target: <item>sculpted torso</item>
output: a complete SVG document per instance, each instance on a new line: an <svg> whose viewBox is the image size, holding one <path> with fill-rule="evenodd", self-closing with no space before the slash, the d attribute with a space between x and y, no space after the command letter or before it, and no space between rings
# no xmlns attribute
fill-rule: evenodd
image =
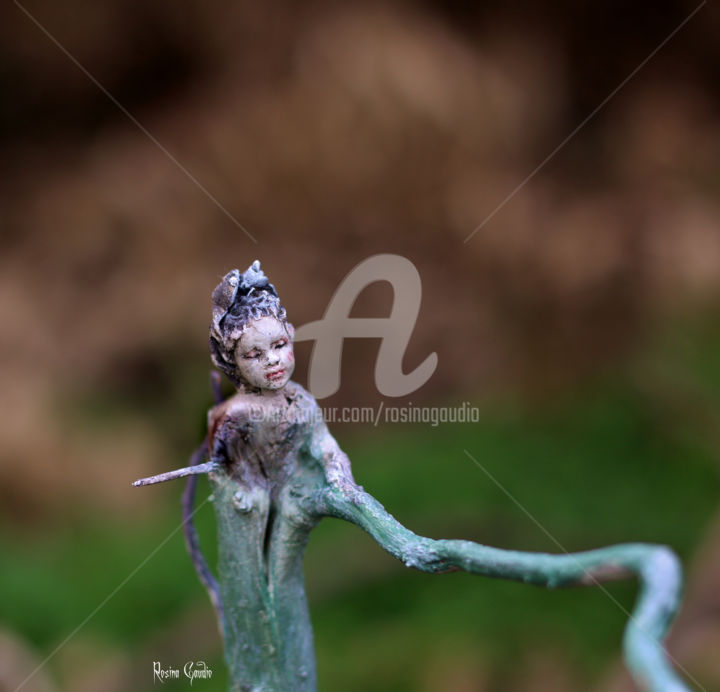
<svg viewBox="0 0 720 692"><path fill-rule="evenodd" d="M269 395L240 392L209 412L208 422L212 457L241 488L256 498L264 497L274 506L280 501L281 492L289 486L307 487L313 477L318 488L342 474L348 481L351 477L349 463L325 425L319 407L311 395L297 383L288 382L284 388Z"/></svg>

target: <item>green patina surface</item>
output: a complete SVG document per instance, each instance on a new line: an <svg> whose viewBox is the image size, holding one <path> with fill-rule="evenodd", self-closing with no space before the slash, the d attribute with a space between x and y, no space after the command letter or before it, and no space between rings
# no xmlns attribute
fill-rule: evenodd
<svg viewBox="0 0 720 692"><path fill-rule="evenodd" d="M404 564L424 572L439 573L461 570L484 576L514 580L550 588L599 584L606 580L638 576L640 592L625 631L623 646L626 661L638 684L654 692L677 692L688 689L675 673L661 643L678 606L681 587L681 568L673 552L664 546L638 543L624 544L580 553L555 555L498 549L463 540L437 540L418 536L395 520L381 504L354 482L348 460L317 413L317 403L300 386L290 382L282 418L252 414L242 397L236 397L211 411L214 458L221 468L210 476L218 528L220 589L225 610L221 624L232 691L316 690L315 656L301 561L311 531L323 517L340 518L362 527L379 545Z"/></svg>

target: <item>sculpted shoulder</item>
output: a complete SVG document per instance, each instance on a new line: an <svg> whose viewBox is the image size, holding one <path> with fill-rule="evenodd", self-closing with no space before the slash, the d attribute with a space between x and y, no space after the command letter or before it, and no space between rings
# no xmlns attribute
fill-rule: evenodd
<svg viewBox="0 0 720 692"><path fill-rule="evenodd" d="M315 427L319 424L325 426L323 412L313 395L298 383L290 381L286 387L288 403L292 406L294 405L298 418Z"/></svg>
<svg viewBox="0 0 720 692"><path fill-rule="evenodd" d="M298 383L293 381L289 381L286 386L288 396L292 397L297 399L306 405L310 405L318 409L319 407L314 397L303 387Z"/></svg>
<svg viewBox="0 0 720 692"><path fill-rule="evenodd" d="M271 401L267 400L255 393L242 391L238 391L237 393L210 409L208 413L208 429L212 437L220 424L225 420L231 419L240 420L251 418L253 413L257 411L257 407L271 405ZM311 414L304 417L310 420L316 418L319 407L314 397L304 388L299 384L290 380L282 392L288 405L294 404Z"/></svg>
<svg viewBox="0 0 720 692"><path fill-rule="evenodd" d="M230 418L243 419L249 417L250 410L252 405L257 402L257 396L250 393L237 391L238 392L221 403L215 406L208 411L208 429L211 437L214 437L215 432L222 421Z"/></svg>

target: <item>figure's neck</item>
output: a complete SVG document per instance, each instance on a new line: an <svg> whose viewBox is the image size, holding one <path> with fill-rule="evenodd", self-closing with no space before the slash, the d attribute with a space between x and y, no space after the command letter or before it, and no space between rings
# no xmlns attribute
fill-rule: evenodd
<svg viewBox="0 0 720 692"><path fill-rule="evenodd" d="M286 393L287 385L286 385L279 389L265 389L249 386L251 385L242 385L239 389L239 391L261 397L265 401L270 403L276 400L281 401L284 397Z"/></svg>

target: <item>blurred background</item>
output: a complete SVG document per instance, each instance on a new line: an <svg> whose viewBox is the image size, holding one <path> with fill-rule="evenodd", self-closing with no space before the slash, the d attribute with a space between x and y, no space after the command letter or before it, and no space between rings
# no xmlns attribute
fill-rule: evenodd
<svg viewBox="0 0 720 692"><path fill-rule="evenodd" d="M625 3L369 2L253 3L23 0L0 8L0 268L0 401L0 690L14 690L42 663L21 690L42 692L151 689L153 660L180 668L188 660L206 660L216 674L192 688L225 690L226 680L212 608L193 571L179 531L181 485L132 489L131 480L181 466L202 438L209 404L207 332L211 291L224 272L259 258L297 326L320 318L340 281L357 263L376 253L398 253L414 263L424 284L421 311L403 363L407 373L435 351L439 368L421 389L402 399L381 398L373 381L378 339L346 340L340 389L325 406L455 406L467 402L480 408L480 423L448 425L334 425L332 431L352 459L356 479L406 525L424 535L470 539L505 548L558 552L557 545L517 507L510 494L568 551L627 541L668 542L684 560L687 578L685 603L668 642L672 655L694 677L693 689L720 689L720 515L717 510L720 440L720 60L718 7L678 1L643 7ZM635 595L634 583L555 592L459 574L432 576L404 569L355 527L327 520L314 532L306 558L307 583L316 638L320 690L632 691L620 659L622 629ZM389 283L376 283L362 292L353 316L388 316L393 300ZM509 200L511 193L697 9L697 13ZM204 544L212 560L214 524L207 505L197 515ZM305 385L312 343L298 344L296 380ZM463 453L466 448L508 493Z"/></svg>

